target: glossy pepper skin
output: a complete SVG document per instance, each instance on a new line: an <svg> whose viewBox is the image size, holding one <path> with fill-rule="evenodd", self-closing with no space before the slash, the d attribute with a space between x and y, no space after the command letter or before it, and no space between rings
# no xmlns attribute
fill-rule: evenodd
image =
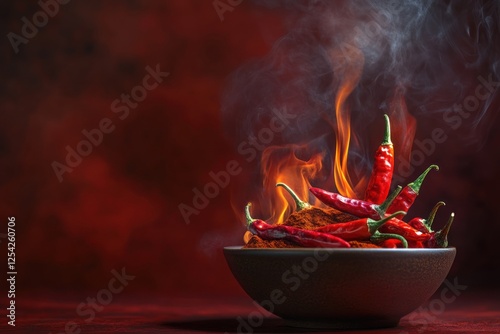
<svg viewBox="0 0 500 334"><path fill-rule="evenodd" d="M412 238L411 235L406 234L399 231L399 227L393 230L393 236L401 236L407 239L408 247L413 248L444 248L448 246L447 236L449 232L454 219L454 213L452 213L449 218L446 224L441 230L436 232L422 233L416 241L417 238ZM378 240L378 244L383 247L388 248L398 248L405 247L404 243L402 239L387 239L385 240ZM387 226L391 226L390 222L385 223L379 230L383 230ZM427 238L424 240L422 239L424 234ZM436 206L438 207L442 205L438 203ZM384 234L379 234L383 236ZM387 236L390 234L385 234Z"/></svg>
<svg viewBox="0 0 500 334"><path fill-rule="evenodd" d="M428 241L432 236L428 233L424 233L417 230L405 222L396 218L395 218L388 221L380 227L379 231L383 233L388 233L397 234L402 236L409 241Z"/></svg>
<svg viewBox="0 0 500 334"><path fill-rule="evenodd" d="M311 193L317 197L321 202L335 209L362 218L370 218L376 220L385 217L386 208L390 205L401 189L401 187L398 187L393 194L392 194L380 205L362 200L347 198L337 193L329 192L319 188L311 187L310 189ZM403 211L402 209L397 211Z"/></svg>
<svg viewBox="0 0 500 334"><path fill-rule="evenodd" d="M392 238L391 239L387 239L385 240L381 243L378 245L384 248L405 248L404 244L403 243L400 239L396 239ZM414 241L408 240L408 248L424 248L423 242L419 241Z"/></svg>
<svg viewBox="0 0 500 334"><path fill-rule="evenodd" d="M319 188L311 187L310 190L312 194L317 197L320 201L329 206L340 211L353 215L364 218L378 219L381 215L377 208L377 205L363 200L353 199L343 196L337 193L333 193Z"/></svg>
<svg viewBox="0 0 500 334"><path fill-rule="evenodd" d="M385 126L386 124L384 139L375 154L372 172L365 193L364 201L377 204L382 204L389 193L391 184L394 167L394 148L391 141L390 128L390 123L388 115L384 115L385 119Z"/></svg>
<svg viewBox="0 0 500 334"><path fill-rule="evenodd" d="M314 231L326 233L339 237L347 241L360 240L367 240L371 238L381 227L389 221L395 216L401 214L406 214L403 212L397 212L390 216L384 218L380 220L374 220L369 218L365 218L343 223L339 223L331 224L321 227L314 229Z"/></svg>
<svg viewBox="0 0 500 334"><path fill-rule="evenodd" d="M377 231L370 239L370 241L383 247L388 248L408 248L409 246L409 241L408 241L402 236L398 234L388 233L381 233Z"/></svg>
<svg viewBox="0 0 500 334"><path fill-rule="evenodd" d="M378 245L384 248L402 248L402 244L400 240L398 239L386 239L380 244Z"/></svg>
<svg viewBox="0 0 500 334"><path fill-rule="evenodd" d="M421 218L417 217L414 218L409 221L408 224L417 230L424 233L432 232L432 225L436 214L438 209L442 206L446 205L445 204L445 203L441 201L437 203L436 204L431 211L428 218L426 219Z"/></svg>
<svg viewBox="0 0 500 334"><path fill-rule="evenodd" d="M419 231L423 233L427 233L431 232L426 223L426 219L418 217L414 217L416 218L412 218L407 224L416 230Z"/></svg>
<svg viewBox="0 0 500 334"><path fill-rule="evenodd" d="M252 219L249 210L251 204L249 203L245 210L247 222L247 228L252 234L256 235L265 240L270 240L283 239L294 242L301 246L306 247L337 248L349 248L350 244L346 241L333 235L309 230L304 230L299 228L283 225L271 225L259 219Z"/></svg>
<svg viewBox="0 0 500 334"><path fill-rule="evenodd" d="M439 170L439 167L436 165L431 165L414 181L408 184L399 194L389 206L386 211L387 215L397 211L403 211L407 212L410 208L414 202L419 193L420 189L425 178L431 169ZM400 216L396 218L401 218Z"/></svg>

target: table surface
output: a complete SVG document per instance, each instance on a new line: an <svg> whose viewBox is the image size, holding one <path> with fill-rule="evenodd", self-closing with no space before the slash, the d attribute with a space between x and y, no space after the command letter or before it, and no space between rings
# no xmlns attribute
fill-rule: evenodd
<svg viewBox="0 0 500 334"><path fill-rule="evenodd" d="M229 299L197 298L166 298L138 296L134 297L117 295L109 304L94 313L95 317L91 319L90 311L77 313L78 304L86 301L88 294L78 294L72 297L62 296L31 297L29 301L19 301L16 312L16 327L6 325L5 315L0 326L0 332L31 333L82 333L239 333L267 333L332 333L332 330L299 328L289 326L282 320L258 308L245 296ZM432 299L418 310L404 317L397 328L357 331L339 331L345 333L500 333L500 293L470 293L466 291L453 302L447 304L431 301L439 299ZM255 314L251 321L255 326L249 325L248 318L251 313Z"/></svg>

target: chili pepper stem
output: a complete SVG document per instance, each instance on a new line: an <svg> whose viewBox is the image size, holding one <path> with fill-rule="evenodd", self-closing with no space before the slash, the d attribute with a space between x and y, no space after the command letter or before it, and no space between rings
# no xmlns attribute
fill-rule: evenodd
<svg viewBox="0 0 500 334"><path fill-rule="evenodd" d="M425 222L425 224L430 231L436 214L439 208L446 205L443 201L439 201L433 208L430 213L429 216Z"/></svg>
<svg viewBox="0 0 500 334"><path fill-rule="evenodd" d="M379 220L375 220L368 218L367 217L367 222L368 228L370 232L372 235L383 225L390 220L399 215L404 215L407 213L403 211L399 211L392 214L391 215Z"/></svg>
<svg viewBox="0 0 500 334"><path fill-rule="evenodd" d="M408 243L406 239L402 236L398 234L376 232L371 238L371 241L374 242L380 242L389 239L397 239L402 242L403 248L408 248Z"/></svg>
<svg viewBox="0 0 500 334"><path fill-rule="evenodd" d="M384 114L385 122L385 128L384 139L381 145L392 145L391 137L390 122L389 118L387 114Z"/></svg>
<svg viewBox="0 0 500 334"><path fill-rule="evenodd" d="M280 183L282 182L276 184L276 187L280 186L286 189L293 199L296 205L296 211L300 211L304 209L310 208L311 206L310 204L301 200L298 196L289 186L284 183Z"/></svg>
<svg viewBox="0 0 500 334"><path fill-rule="evenodd" d="M251 216L250 212L250 208L252 204L250 202L246 204L245 211L245 215L247 227L248 229L248 227L254 220Z"/></svg>
<svg viewBox="0 0 500 334"><path fill-rule="evenodd" d="M386 199L383 203L379 205L377 210L379 213L382 218L387 210L387 209L392 203L397 196L398 196L402 189L402 187L401 186L397 186L397 187Z"/></svg>
<svg viewBox="0 0 500 334"><path fill-rule="evenodd" d="M444 248L448 246L448 242L447 237L454 219L454 213L451 213L451 214L446 224L440 231L436 232L435 236L436 244L440 247Z"/></svg>
<svg viewBox="0 0 500 334"><path fill-rule="evenodd" d="M424 180L427 175L432 169L439 170L439 167L436 165L431 165L415 180L407 185L417 194L419 193L421 187Z"/></svg>

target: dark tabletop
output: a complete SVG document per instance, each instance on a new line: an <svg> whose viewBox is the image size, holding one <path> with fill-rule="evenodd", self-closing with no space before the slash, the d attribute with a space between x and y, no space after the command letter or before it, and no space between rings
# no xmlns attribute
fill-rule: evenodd
<svg viewBox="0 0 500 334"><path fill-rule="evenodd" d="M7 326L5 317L0 325L0 332L34 333L184 333L330 333L335 331L324 329L299 328L291 326L281 319L273 316L254 305L250 299L245 297L224 299L220 298L168 298L140 296L131 297L118 295L101 309L90 312L88 307L79 309L79 305L87 299L86 293L69 296L54 296L32 297L28 300L18 302L16 317L16 327ZM437 295L419 309L403 318L397 328L342 332L349 333L500 333L500 293L480 293L466 291L453 301L443 302Z"/></svg>

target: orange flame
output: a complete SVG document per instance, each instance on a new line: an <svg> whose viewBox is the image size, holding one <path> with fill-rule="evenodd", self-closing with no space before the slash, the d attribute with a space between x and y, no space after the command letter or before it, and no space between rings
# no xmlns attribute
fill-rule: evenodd
<svg viewBox="0 0 500 334"><path fill-rule="evenodd" d="M333 63L340 75L340 83L335 100L335 110L337 123L336 130L336 146L334 162L334 182L339 193L346 197L356 198L357 196L350 177L348 167L348 155L351 138L351 128L350 121L351 119L350 110L346 105L346 100L358 83L361 76L362 70L364 63L364 57L361 51L350 44L342 44L338 49L333 51L331 55Z"/></svg>
<svg viewBox="0 0 500 334"><path fill-rule="evenodd" d="M324 158L331 158L333 169L333 182L327 181L328 185L323 184L322 187L331 190L327 186L334 186L337 192L346 197L355 198L364 192L368 176L353 178L348 165L349 150L351 143L351 112L348 105L348 98L356 87L361 77L364 61L363 53L357 48L350 44L341 43L340 47L334 50L330 54L338 84L334 102L336 121L331 123L336 135L335 152L334 156L323 153L309 154L307 159L298 158L304 152L308 152L308 145L289 145L282 147L270 147L264 150L261 161L264 191L260 204L262 212L270 213L269 219L276 224L282 224L295 208L293 201L288 193L282 188L276 189L276 183L283 182L290 186L301 199L315 206L324 206L313 196L309 196L310 181L318 178L332 180L331 176L325 177L322 170ZM415 120L408 112L405 104L402 89L397 89L390 103L390 115L394 136L392 140L396 148L401 144L399 152L408 157L412 145L415 132Z"/></svg>
<svg viewBox="0 0 500 334"><path fill-rule="evenodd" d="M305 161L297 157L297 153L305 148L305 146L291 145L288 147L269 147L263 152L262 159L262 168L264 176L263 184L265 193L263 202L260 204L266 212L271 212L271 219L274 223L279 224L283 223L290 212L295 208L294 203L289 194L282 188L276 188L276 183L283 182L290 186L299 197L304 201L309 202L309 191L310 185L309 180L315 178L322 169L323 163L324 155L320 153L314 154ZM317 200L313 199L313 204L318 206L322 205ZM266 210L265 206L269 206Z"/></svg>

